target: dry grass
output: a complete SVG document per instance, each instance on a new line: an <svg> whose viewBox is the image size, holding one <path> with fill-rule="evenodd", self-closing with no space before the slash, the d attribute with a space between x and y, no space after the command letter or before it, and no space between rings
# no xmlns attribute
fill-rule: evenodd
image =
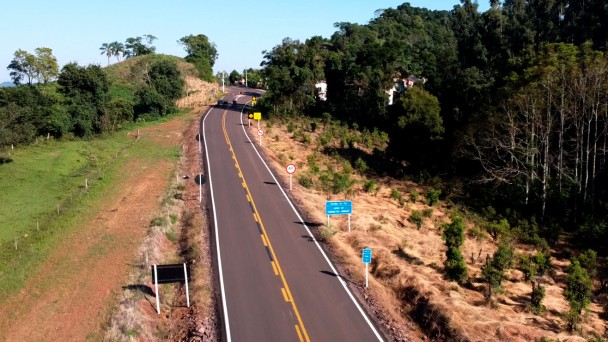
<svg viewBox="0 0 608 342"><path fill-rule="evenodd" d="M178 100L177 105L178 108L193 108L200 107L212 104L215 100L220 91L218 85L214 83L210 83L202 81L199 78L191 76L185 76L186 88L187 96Z"/></svg>
<svg viewBox="0 0 608 342"><path fill-rule="evenodd" d="M348 197L353 201L352 232L347 232L346 216L332 216L331 223L338 233L327 239L335 256L350 273L353 281L360 283L365 280L360 258L361 248L373 247L374 255L370 280L370 295L384 307L384 314L392 318L397 326L407 326L412 317L431 340L510 341L531 341L545 337L562 341L584 341L583 336L569 334L561 314L569 308L563 295L566 261L553 259L555 274L545 277L546 298L543 302L547 310L539 317L525 310L530 298L531 286L524 282L520 271L510 270L508 280L503 283L504 291L496 297L496 308L490 307L484 299L485 286L479 280L483 260L497 248L490 237L466 238L462 249L473 285L466 288L443 278L443 264L445 257L445 245L441 237L441 225L449 221L449 212L444 203L429 208L423 195L427 189L419 184L388 178L375 179L378 184L377 192L365 193L362 184L366 179L353 172L352 177L356 181L348 196L328 194L318 190L319 173L311 170L307 157L316 151L316 163L323 172L329 164L337 171L344 170L344 162L338 162L319 152L318 141L324 127L319 123L316 132L304 132L311 137L312 144L293 139L293 132L288 132L285 122L261 122L269 137L262 145L283 184L288 184L288 177L283 170L286 164L292 162L299 166L294 178L292 195L312 221L327 224L324 208L324 200L342 200ZM582 326L581 335L588 338L593 333L603 333L606 322L599 317L601 306L593 302ZM421 230L407 220L413 210L427 211L431 217L425 217ZM297 179L303 175L312 179L314 186L308 189L298 184ZM391 189L398 189L403 196L403 202L391 198ZM518 253L530 252L530 246L515 246ZM414 203L408 195L415 191L421 195ZM257 130L254 124L250 132L254 137ZM410 337L416 339L416 328ZM296 128L308 125L299 123ZM469 220L468 227L474 228Z"/></svg>
<svg viewBox="0 0 608 342"><path fill-rule="evenodd" d="M182 259L177 252L178 248L172 247L177 241L175 240L181 229L181 217L184 212L183 202L179 199L183 188L183 181L176 177L162 202L156 218L152 220L149 231L138 252L137 266L129 277L129 282L119 297L119 306L114 312L106 330L105 340L112 341L134 341L138 340L153 341L163 341L167 333L173 329L170 323L164 320L158 320L155 305L154 286L150 279L150 266L156 264L181 263ZM167 284L169 285L159 285L159 291L161 295L161 311L165 312L174 310L173 306L184 306L179 295L181 285Z"/></svg>

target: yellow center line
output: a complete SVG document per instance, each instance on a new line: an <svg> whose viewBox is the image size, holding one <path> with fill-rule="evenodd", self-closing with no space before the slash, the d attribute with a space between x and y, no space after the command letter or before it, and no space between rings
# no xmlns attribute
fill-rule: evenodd
<svg viewBox="0 0 608 342"><path fill-rule="evenodd" d="M288 302L289 302L289 298L284 288L281 288L284 298L285 301Z"/></svg>
<svg viewBox="0 0 608 342"><path fill-rule="evenodd" d="M273 269L276 264L276 270L283 284L287 298L291 298L291 304L299 324L295 325L300 341L310 342L310 340L294 300L281 267L276 256L269 237L266 231L252 196L246 183L243 177L244 187L251 201L254 213L259 221L258 222L263 234L266 238L268 245L268 250L269 250L273 260ZM233 155L233 157L236 163L235 165L239 172L242 173L242 171L234 153L226 128L225 122L227 111L225 110L223 114L222 123L223 132L227 142Z"/></svg>
<svg viewBox="0 0 608 342"><path fill-rule="evenodd" d="M274 274L278 276L278 270L274 261L271 262L273 268Z"/></svg>
<svg viewBox="0 0 608 342"><path fill-rule="evenodd" d="M302 342L304 341L298 325L295 325L295 329L299 338L299 341Z"/></svg>
<svg viewBox="0 0 608 342"><path fill-rule="evenodd" d="M267 242L264 235L261 235L261 236L264 246L268 246Z"/></svg>

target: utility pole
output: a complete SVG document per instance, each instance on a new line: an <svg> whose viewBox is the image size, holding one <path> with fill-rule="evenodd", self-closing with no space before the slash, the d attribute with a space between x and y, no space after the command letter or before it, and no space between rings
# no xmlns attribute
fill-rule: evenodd
<svg viewBox="0 0 608 342"><path fill-rule="evenodd" d="M245 81L245 85L246 89L248 87L247 76L247 69L245 69L245 79L246 83Z"/></svg>

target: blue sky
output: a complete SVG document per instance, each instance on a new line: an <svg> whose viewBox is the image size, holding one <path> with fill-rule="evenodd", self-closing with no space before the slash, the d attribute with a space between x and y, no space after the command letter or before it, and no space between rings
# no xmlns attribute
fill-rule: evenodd
<svg viewBox="0 0 608 342"><path fill-rule="evenodd" d="M262 60L262 50L268 50L277 45L286 37L303 40L316 35L328 37L335 31L333 24L337 22L349 22L365 24L372 18L376 9L395 8L404 1L378 0L304 0L300 1L278 0L251 1L161 0L138 1L132 0L84 0L22 0L3 3L0 18L0 82L10 80L8 66L16 49L23 49L32 53L36 47L50 47L61 66L69 62L76 62L82 65L93 64L107 65L107 57L100 55L99 47L105 42L119 41L124 43L126 38L151 34L159 38L154 42L158 53L185 56L185 52L176 40L190 34L206 34L217 46L219 56L214 68L215 72L223 70L230 71L234 69L241 71L247 67L257 68ZM451 10L460 0L410 0L412 6L432 9ZM489 1L480 1L480 11L486 11Z"/></svg>

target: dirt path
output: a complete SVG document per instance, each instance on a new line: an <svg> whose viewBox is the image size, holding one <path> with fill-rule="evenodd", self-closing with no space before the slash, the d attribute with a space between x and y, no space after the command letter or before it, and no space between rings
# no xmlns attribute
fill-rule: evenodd
<svg viewBox="0 0 608 342"><path fill-rule="evenodd" d="M32 276L22 291L0 305L0 310L5 318L0 324L0 341L65 341L102 340L101 329L116 298L114 294L120 291L132 266L131 262L149 226L150 221L169 182L170 175L175 166L170 160L157 163L139 160L130 160L124 167L124 172L128 172L127 178L116 193L108 197L97 213L84 223L82 228L72 235L63 239L59 246ZM188 123L187 118L182 117L157 126L141 130L142 139L150 139L163 146L179 146L182 134Z"/></svg>

